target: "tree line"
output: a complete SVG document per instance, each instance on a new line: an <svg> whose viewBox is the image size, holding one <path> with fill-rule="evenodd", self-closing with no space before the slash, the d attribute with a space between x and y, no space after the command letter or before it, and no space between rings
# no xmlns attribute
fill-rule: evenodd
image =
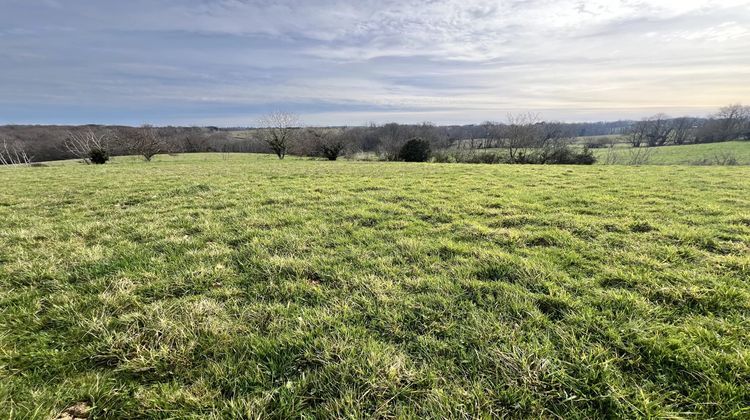
<svg viewBox="0 0 750 420"><path fill-rule="evenodd" d="M155 127L148 125L137 127L88 125L84 126L26 126L10 125L0 127L0 164L17 164L77 158L88 163L106 162L112 155L138 155L149 161L154 155L201 152L248 153L274 153L281 159L288 155L308 156L334 160L345 154L365 153L383 160L404 160L403 150L408 141L419 140L434 160L521 163L589 163L592 154L571 145L578 136L618 135L635 147L711 142L750 138L750 107L737 104L724 107L708 118L679 117L674 119L661 113L643 120L584 123L546 122L533 113L509 115L505 121L466 125L438 126L430 123L412 124L389 123L355 127L305 127L296 115L282 112L267 114L252 128L184 127ZM597 147L602 145L592 142L588 146Z"/></svg>
<svg viewBox="0 0 750 420"><path fill-rule="evenodd" d="M679 145L693 143L706 143L727 141L741 139L750 139L750 106L744 106L740 104L734 104L723 107L715 114L709 118L701 118L683 117L673 118L661 113L634 123L628 131L628 140L634 148L643 146L654 147L668 145Z"/></svg>

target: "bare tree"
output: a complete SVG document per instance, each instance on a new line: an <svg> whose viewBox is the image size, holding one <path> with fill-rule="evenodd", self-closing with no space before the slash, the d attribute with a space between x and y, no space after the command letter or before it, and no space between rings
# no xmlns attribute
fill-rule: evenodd
<svg viewBox="0 0 750 420"><path fill-rule="evenodd" d="M259 125L261 128L259 134L261 138L272 150L277 155L279 159L284 159L291 145L295 139L295 131L300 125L299 118L294 114L282 112L274 112L261 118Z"/></svg>
<svg viewBox="0 0 750 420"><path fill-rule="evenodd" d="M0 165L28 165L32 162L33 158L28 155L24 147L16 142L10 143L6 139L2 139L0 146Z"/></svg>
<svg viewBox="0 0 750 420"><path fill-rule="evenodd" d="M649 160L650 161L653 149L646 148L642 148L638 147L638 148L629 149L626 162L625 160L625 165L638 166L648 164Z"/></svg>
<svg viewBox="0 0 750 420"><path fill-rule="evenodd" d="M718 121L719 137L722 140L733 140L742 137L750 124L750 106L744 106L738 103L729 105L721 108L715 117Z"/></svg>
<svg viewBox="0 0 750 420"><path fill-rule="evenodd" d="M98 133L89 128L82 131L69 131L63 143L63 148L70 154L88 164L92 162L92 154L98 154L103 153L108 155L109 151L109 135L104 133Z"/></svg>
<svg viewBox="0 0 750 420"><path fill-rule="evenodd" d="M191 130L173 139L173 143L183 152L188 153L192 153L209 150L209 143L207 137L200 132L193 130ZM222 152L226 151L226 147L222 147Z"/></svg>
<svg viewBox="0 0 750 420"><path fill-rule="evenodd" d="M695 127L696 123L694 118L686 117L672 119L672 126L673 130L672 135L672 143L679 145L694 142L695 138Z"/></svg>
<svg viewBox="0 0 750 420"><path fill-rule="evenodd" d="M651 117L646 120L646 130L645 135L648 146L652 147L665 145L668 141L674 129L667 115L660 113Z"/></svg>
<svg viewBox="0 0 750 420"><path fill-rule="evenodd" d="M541 133L539 124L540 120L538 114L527 113L526 114L508 115L508 124L495 132L501 135L500 144L507 152L510 163L523 163L528 161L533 150L540 146Z"/></svg>
<svg viewBox="0 0 750 420"><path fill-rule="evenodd" d="M307 131L313 142L314 153L322 156L331 161L335 161L344 151L346 145L342 130L326 128L312 128Z"/></svg>
<svg viewBox="0 0 750 420"><path fill-rule="evenodd" d="M648 122L645 120L635 122L628 132L628 140L633 147L640 147L645 141L646 137L646 133L648 126Z"/></svg>
<svg viewBox="0 0 750 420"><path fill-rule="evenodd" d="M381 156L390 161L398 160L398 154L401 148L406 141L409 135L406 127L396 123L389 123L384 125L380 128L379 145L379 151Z"/></svg>
<svg viewBox="0 0 750 420"><path fill-rule="evenodd" d="M620 155L616 149L614 143L612 143L608 146L606 156L605 154L604 164L609 165L614 165L619 164L621 160Z"/></svg>
<svg viewBox="0 0 750 420"><path fill-rule="evenodd" d="M498 123L491 121L484 121L480 126L483 131L482 140L480 144L480 148L484 148L499 147L502 138L501 125ZM473 138L472 140L472 148L473 146Z"/></svg>
<svg viewBox="0 0 750 420"><path fill-rule="evenodd" d="M165 139L162 137L157 128L146 124L138 128L125 130L120 141L124 142L125 148L129 154L138 155L142 156L149 163L155 155L168 151Z"/></svg>
<svg viewBox="0 0 750 420"><path fill-rule="evenodd" d="M563 123L557 122L536 123L538 136L535 147L535 161L543 164L551 161L560 156L567 151L575 136L570 128Z"/></svg>
<svg viewBox="0 0 750 420"><path fill-rule="evenodd" d="M442 149L450 147L450 141L447 135L438 128L433 122L426 121L413 127L413 133L411 133L411 137L418 137L427 141L433 149Z"/></svg>

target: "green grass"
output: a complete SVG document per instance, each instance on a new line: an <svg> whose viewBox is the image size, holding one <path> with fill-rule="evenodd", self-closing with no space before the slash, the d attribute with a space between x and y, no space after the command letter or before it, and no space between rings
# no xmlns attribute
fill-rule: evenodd
<svg viewBox="0 0 750 420"><path fill-rule="evenodd" d="M104 166L68 164L38 168L0 168L0 405L10 418L51 418L75 403L87 403L95 418L368 417L450 418L503 416L552 418L715 417L748 418L750 401L750 167L608 166L591 167L323 162L244 155L192 155L146 163L124 158Z"/></svg>
<svg viewBox="0 0 750 420"><path fill-rule="evenodd" d="M678 165L711 166L744 165L750 165L750 141L733 141L727 142L700 144L692 144L675 146L645 147L640 147L640 156L643 161L642 165ZM591 149L597 159L597 164L616 164L627 165L632 164L634 154L638 149L632 148L630 144L621 140L611 149L604 147ZM458 153L474 153L478 154L489 153L506 155L506 150L501 148L473 149L460 149ZM572 144L576 147L582 147L586 142L595 137L580 137ZM616 157L614 163L609 155Z"/></svg>
<svg viewBox="0 0 750 420"><path fill-rule="evenodd" d="M735 141L729 142L656 147L652 148L641 148L650 154L646 164L661 165L715 165L720 164L728 158L734 158L737 165L750 165L750 141ZM612 151L619 157L620 163L627 162L634 149L622 143ZM611 152L606 148L592 149L600 164L607 162L607 154Z"/></svg>

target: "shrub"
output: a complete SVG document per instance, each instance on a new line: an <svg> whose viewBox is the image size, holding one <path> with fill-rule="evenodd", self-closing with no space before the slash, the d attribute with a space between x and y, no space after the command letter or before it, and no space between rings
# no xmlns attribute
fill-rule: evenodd
<svg viewBox="0 0 750 420"><path fill-rule="evenodd" d="M478 153L467 156L464 163L485 164L497 164L506 162L505 156L500 153L490 152L486 152L482 153Z"/></svg>
<svg viewBox="0 0 750 420"><path fill-rule="evenodd" d="M584 145L587 147L592 149L609 147L617 142L618 138L617 136L604 136L602 137L598 137L590 138L586 139Z"/></svg>
<svg viewBox="0 0 750 420"><path fill-rule="evenodd" d="M567 147L563 147L554 150L546 159L543 163L552 164L571 164L590 165L595 163L596 159L591 150L587 147L585 147L580 151Z"/></svg>
<svg viewBox="0 0 750 420"><path fill-rule="evenodd" d="M400 160L408 162L426 162L430 157L430 146L429 142L420 138L413 138L405 143L401 148L398 156Z"/></svg>
<svg viewBox="0 0 750 420"><path fill-rule="evenodd" d="M329 143L320 145L320 152L327 160L332 161L336 161L339 156L341 155L344 150L344 144L340 142L333 142Z"/></svg>
<svg viewBox="0 0 750 420"><path fill-rule="evenodd" d="M94 148L89 151L89 159L91 163L98 164L105 164L110 158L110 154L106 149L100 148Z"/></svg>
<svg viewBox="0 0 750 420"><path fill-rule="evenodd" d="M738 165L738 160L735 154L731 152L724 152L714 156L714 163L717 165L729 166L733 166Z"/></svg>
<svg viewBox="0 0 750 420"><path fill-rule="evenodd" d="M458 160L455 155L452 154L444 151L439 152L433 153L432 158L432 162L437 163L454 163L458 162Z"/></svg>
<svg viewBox="0 0 750 420"><path fill-rule="evenodd" d="M574 164L578 164L591 165L596 163L596 158L593 153L588 147L584 147L584 148L581 152L574 154Z"/></svg>

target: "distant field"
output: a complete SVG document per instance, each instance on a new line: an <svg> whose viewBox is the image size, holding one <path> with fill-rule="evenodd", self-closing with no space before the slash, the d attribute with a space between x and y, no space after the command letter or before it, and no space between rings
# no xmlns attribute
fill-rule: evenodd
<svg viewBox="0 0 750 420"><path fill-rule="evenodd" d="M735 141L730 142L668 146L649 148L641 148L648 151L649 155L647 164L662 165L714 165L732 158L740 165L750 165L750 141ZM613 151L623 162L627 160L634 149L623 145ZM609 150L605 148L593 149L599 163L606 163Z"/></svg>
<svg viewBox="0 0 750 420"><path fill-rule="evenodd" d="M101 167L69 163L37 168L0 168L0 405L10 418L52 418L76 402L89 405L94 418L201 418L380 417L467 418L502 416L543 418L750 417L750 167L648 166L550 166L423 164L279 160L263 155L203 155L159 157L150 164L123 157Z"/></svg>
<svg viewBox="0 0 750 420"><path fill-rule="evenodd" d="M715 143L679 145L680 146L642 147L639 152L646 157L643 165L726 165L730 163L734 165L750 165L750 141L734 141ZM612 140L618 140L612 151L607 147L595 148L591 150L597 158L597 164L612 164L613 159L610 154L614 155L614 164L628 164L632 159L632 155L639 149L634 149L620 138L613 136ZM467 149L453 150L452 153L505 153L505 149L495 148L469 150ZM600 139L608 136L600 136L598 137L580 137L573 143L575 147L582 147L585 143L594 139Z"/></svg>

